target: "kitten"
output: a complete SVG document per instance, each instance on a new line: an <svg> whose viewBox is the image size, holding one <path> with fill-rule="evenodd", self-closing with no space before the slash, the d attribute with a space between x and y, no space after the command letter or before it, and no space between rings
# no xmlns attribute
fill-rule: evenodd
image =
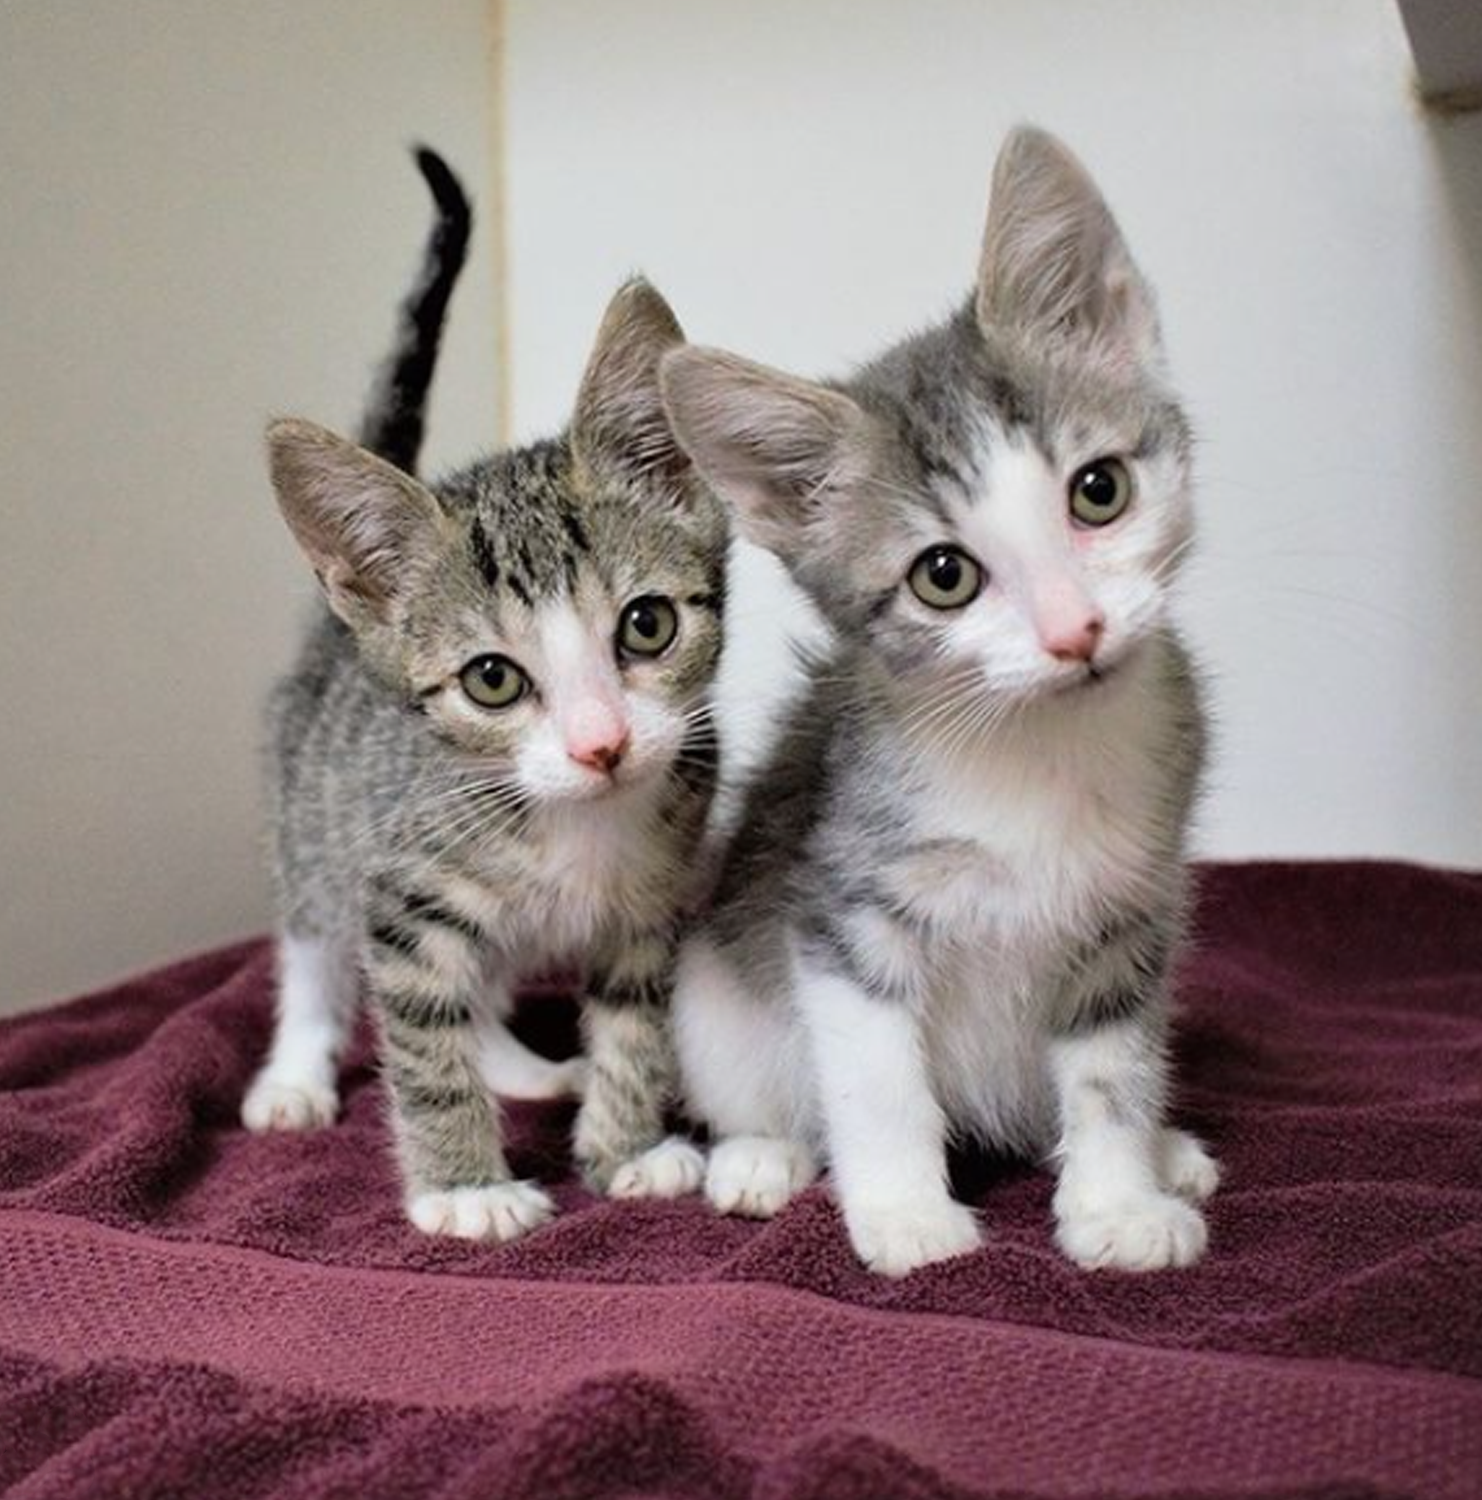
<svg viewBox="0 0 1482 1500"><path fill-rule="evenodd" d="M1101 197L1076 158L1046 133L1020 128L998 158L975 298L944 324L904 341L846 382L813 385L718 352L689 348L665 356L663 386L676 436L755 542L777 553L832 627L833 640L754 785L709 917L682 951L674 1003L681 1069L692 1106L716 1136L705 1191L719 1210L769 1217L812 1178L825 1154L853 1247L868 1266L889 1276L972 1250L981 1240L973 1214L949 1194L945 1145L955 1135L1053 1158L1060 1176L1054 1202L1060 1247L1079 1264L1139 1270L1192 1263L1206 1247L1199 1202L1214 1189L1217 1168L1194 1138L1166 1126L1168 982L1187 911L1186 836L1205 749L1197 680L1168 616L1170 586L1191 537L1189 424L1166 383L1154 301Z"/></svg>
<svg viewBox="0 0 1482 1500"><path fill-rule="evenodd" d="M539 1224L553 1208L537 1185L510 1180L491 1089L547 1095L573 1085L575 1072L526 1052L503 1026L521 978L571 964L585 971L586 1082L574 1148L591 1182L615 1195L671 1194L697 1186L703 1163L693 1147L663 1137L663 1113L674 1083L668 1008L677 919L714 786L718 754L706 698L721 647L726 533L724 514L671 440L659 397L658 363L683 337L665 301L638 280L615 295L598 334L567 434L479 462L429 489L374 455L306 421L276 421L267 434L274 485L284 517L313 566L329 606L271 707L271 785L281 917L279 1019L271 1056L243 1105L251 1129L327 1124L336 1112L335 1073L363 975L377 1027L410 1220L426 1232L509 1239Z"/></svg>

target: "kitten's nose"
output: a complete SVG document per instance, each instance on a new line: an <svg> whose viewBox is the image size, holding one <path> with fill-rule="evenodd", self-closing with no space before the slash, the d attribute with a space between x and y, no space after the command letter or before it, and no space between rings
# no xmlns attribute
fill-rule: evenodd
<svg viewBox="0 0 1482 1500"><path fill-rule="evenodd" d="M585 767L611 774L617 769L629 747L630 735L625 729L619 737L590 743L568 744L568 755L572 760Z"/></svg>
<svg viewBox="0 0 1482 1500"><path fill-rule="evenodd" d="M1098 611L1067 622L1058 622L1042 636L1044 648L1058 660L1065 662L1092 662L1105 629L1104 617Z"/></svg>

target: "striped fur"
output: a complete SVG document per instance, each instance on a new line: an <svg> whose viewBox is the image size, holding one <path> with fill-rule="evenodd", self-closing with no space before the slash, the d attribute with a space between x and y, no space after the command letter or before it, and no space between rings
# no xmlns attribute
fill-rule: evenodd
<svg viewBox="0 0 1482 1500"><path fill-rule="evenodd" d="M666 436L657 383L658 357L683 337L658 293L636 281L613 298L585 375L572 428L557 439L494 455L428 488L373 455L305 422L274 423L268 441L278 503L314 567L329 605L271 704L270 803L282 927L279 1023L271 1056L244 1103L244 1121L259 1130L325 1123L335 1112L334 1066L354 1013L356 977L363 978L375 1020L409 1216L424 1231L509 1239L545 1219L551 1202L535 1185L515 1183L503 1150L496 1093L584 1092L575 1152L593 1184L618 1195L682 1192L698 1182L699 1155L662 1134L676 1079L668 1011L677 931L716 779L718 752L707 699L722 643L726 532L722 511ZM504 1027L520 982L573 966L587 976L585 1064L555 1064L527 1052ZM634 599L672 600L677 633L661 654L639 655L622 644L622 618ZM467 666L494 656L518 666L526 688L511 704L491 708L472 695ZM605 767L575 759L596 713L623 730ZM415 448L393 402L381 445L406 455Z"/></svg>

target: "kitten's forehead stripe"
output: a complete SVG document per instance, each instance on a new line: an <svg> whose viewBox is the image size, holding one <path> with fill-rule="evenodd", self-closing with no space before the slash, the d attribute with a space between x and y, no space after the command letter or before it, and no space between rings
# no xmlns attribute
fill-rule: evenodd
<svg viewBox="0 0 1482 1500"><path fill-rule="evenodd" d="M494 546L480 516L475 515L470 528L470 540L475 562L482 577L491 590L497 590L500 582L500 571Z"/></svg>
<svg viewBox="0 0 1482 1500"><path fill-rule="evenodd" d="M561 517L564 526L573 544L579 552L585 554L591 552L591 545L586 532L575 510L569 507L563 507Z"/></svg>

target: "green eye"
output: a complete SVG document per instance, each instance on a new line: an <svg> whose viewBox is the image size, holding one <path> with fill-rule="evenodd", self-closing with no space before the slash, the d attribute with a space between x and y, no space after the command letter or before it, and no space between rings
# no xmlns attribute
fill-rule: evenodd
<svg viewBox="0 0 1482 1500"><path fill-rule="evenodd" d="M678 618L673 603L661 596L645 596L629 602L621 613L618 632L618 643L622 651L630 655L652 657L661 654L675 638L678 628Z"/></svg>
<svg viewBox="0 0 1482 1500"><path fill-rule="evenodd" d="M464 692L473 703L484 709L501 709L509 707L522 698L530 686L529 680L518 666L508 658L493 654L479 656L469 661L461 670L459 679Z"/></svg>
<svg viewBox="0 0 1482 1500"><path fill-rule="evenodd" d="M1096 527L1105 525L1118 518L1131 502L1133 491L1132 478L1125 465L1117 458L1103 458L1081 468L1072 478L1069 493L1071 511L1075 519L1087 526Z"/></svg>
<svg viewBox="0 0 1482 1500"><path fill-rule="evenodd" d="M913 564L908 577L910 587L921 601L934 609L945 610L960 608L976 597L982 587L982 571L978 564L962 550L952 546L938 546L925 551Z"/></svg>

